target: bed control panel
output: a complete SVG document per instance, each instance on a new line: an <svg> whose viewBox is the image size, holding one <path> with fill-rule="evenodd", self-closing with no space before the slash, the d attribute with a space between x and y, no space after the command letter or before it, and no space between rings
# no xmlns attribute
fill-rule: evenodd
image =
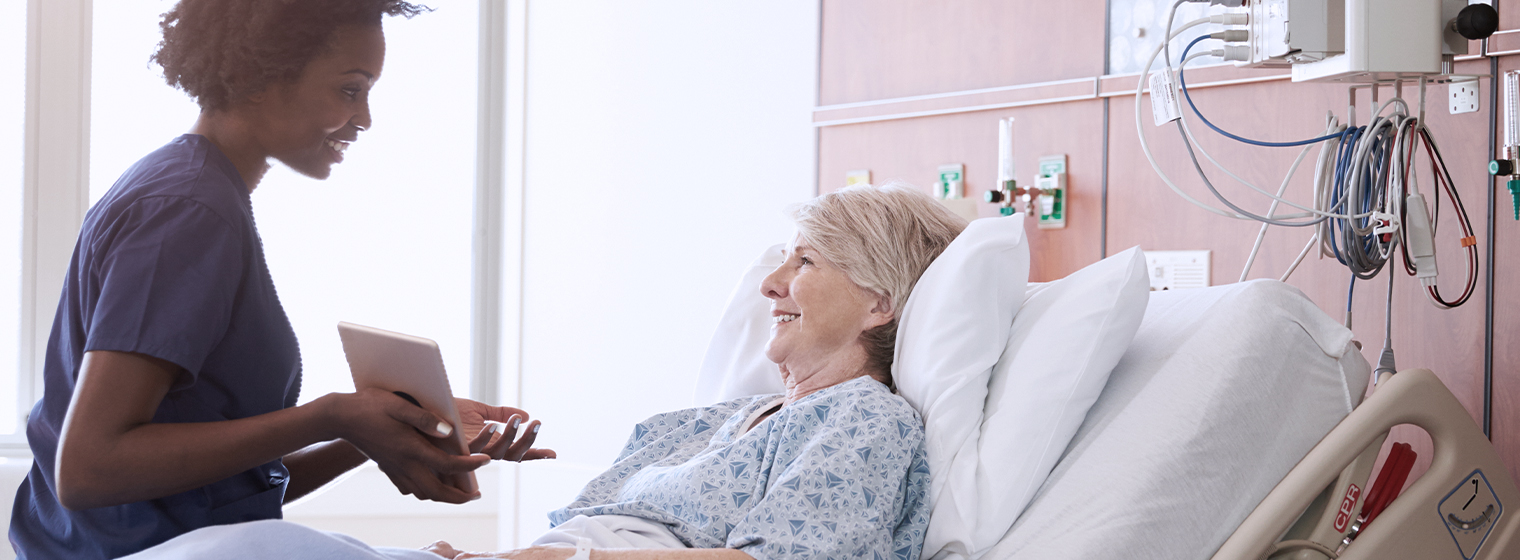
<svg viewBox="0 0 1520 560"><path fill-rule="evenodd" d="M1438 511L1442 521L1448 529L1464 560L1470 560L1475 557L1489 536L1496 522L1503 515L1503 507L1482 470L1478 468L1460 482L1439 504Z"/></svg>

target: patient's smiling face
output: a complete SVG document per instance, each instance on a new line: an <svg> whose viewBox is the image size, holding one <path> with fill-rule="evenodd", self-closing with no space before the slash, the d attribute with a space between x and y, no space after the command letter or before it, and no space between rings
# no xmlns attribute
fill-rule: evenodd
<svg viewBox="0 0 1520 560"><path fill-rule="evenodd" d="M888 304L880 297L852 282L842 270L825 259L799 235L788 248L786 261L761 283L761 293L773 300L772 314L775 321L766 353L767 357L781 366L790 392L793 385L817 376L811 391L864 374L866 354L859 338L864 331L889 322L892 314L883 310Z"/></svg>

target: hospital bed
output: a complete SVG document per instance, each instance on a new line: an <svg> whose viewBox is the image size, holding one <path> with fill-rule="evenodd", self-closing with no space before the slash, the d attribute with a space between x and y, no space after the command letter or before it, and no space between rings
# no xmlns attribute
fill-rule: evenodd
<svg viewBox="0 0 1520 560"><path fill-rule="evenodd" d="M1504 558L1520 556L1514 543L1520 522L1504 508L1520 503L1520 495L1509 473L1463 407L1429 370L1416 369L1385 376L1362 402L1370 372L1350 334L1292 287L1276 282L1258 281L1203 289L1152 293L1141 327L1055 469L1003 539L981 557L987 560L1085 558L1309 559ZM1435 445L1431 468L1364 527L1356 519L1366 510L1375 461L1391 426L1409 423L1428 431Z"/></svg>
<svg viewBox="0 0 1520 560"><path fill-rule="evenodd" d="M1024 560L1112 558L1224 560L1358 558L1503 558L1520 523L1503 508L1520 502L1513 480L1462 406L1429 370L1412 370L1385 377L1364 403L1372 372L1351 332L1288 283L1260 280L1200 289L1147 292L1144 266L1137 277L1127 271L1144 257L1130 249L1048 284L1029 284L1009 337L985 388L946 407L918 409L924 414L936 487L931 489L934 513L924 551L924 559ZM752 288L780 262L779 247L771 247L742 276L703 363L696 398L698 404L780 391L773 367L761 351L769 335L769 303ZM966 304L948 303L947 317L981 312L1013 283L1003 279L1026 275L994 255L972 253L937 259L914 293L972 292ZM1402 483L1392 480L1400 465L1372 472L1391 426L1414 423L1435 440L1432 468L1389 503ZM939 367L910 369L899 345L898 391L916 406L942 397L918 395L907 375L928 375L916 385L932 388L972 386L943 377ZM1025 428L1063 411L1051 401L1078 410L1075 431L1054 435L1067 443L1042 450ZM1022 223L978 220L956 241L998 239L1022 252ZM1071 364L1096 362L1108 376L1094 387L1060 386L1058 395L1029 399L1026 394L1048 391L1077 374ZM981 435L969 445L950 437L954 466L934 465L936 434L960 436L968 429ZM943 336L930 346L933 354L961 355L982 350ZM1129 330L1095 328L1137 315ZM911 300L898 334L914 328ZM1030 458L1048 452L1055 458L1034 468ZM966 428L966 406L984 408ZM1062 338L1096 342L1090 347L1057 343ZM1094 396L1070 400L1066 392L1090 391ZM1112 359L1096 347L1115 344ZM1056 300L1037 301L1036 295L1057 293ZM1374 491L1376 478L1391 477Z"/></svg>

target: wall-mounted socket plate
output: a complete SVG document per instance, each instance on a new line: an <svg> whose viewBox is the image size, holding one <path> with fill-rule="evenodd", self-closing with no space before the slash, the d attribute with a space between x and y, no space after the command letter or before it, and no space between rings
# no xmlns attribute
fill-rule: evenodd
<svg viewBox="0 0 1520 560"><path fill-rule="evenodd" d="M1210 266L1211 252L1207 250L1189 250L1187 251L1145 251L1147 270L1152 291L1159 291L1190 288L1208 287L1211 282Z"/></svg>
<svg viewBox="0 0 1520 560"><path fill-rule="evenodd" d="M858 185L869 185L871 182L871 171L868 169L861 169L846 172L845 185L846 187Z"/></svg>
<svg viewBox="0 0 1520 560"><path fill-rule="evenodd" d="M1449 93L1448 97L1450 114L1472 113L1479 111L1479 84L1477 79L1460 81L1453 81L1448 86Z"/></svg>

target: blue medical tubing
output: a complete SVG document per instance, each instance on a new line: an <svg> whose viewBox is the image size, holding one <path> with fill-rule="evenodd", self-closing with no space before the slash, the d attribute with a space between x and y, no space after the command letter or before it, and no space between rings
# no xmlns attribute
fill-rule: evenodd
<svg viewBox="0 0 1520 560"><path fill-rule="evenodd" d="M1355 284L1357 279L1356 275L1352 275L1348 286L1347 305L1346 310L1348 314L1352 311L1352 304L1354 293Z"/></svg>
<svg viewBox="0 0 1520 560"><path fill-rule="evenodd" d="M1178 68L1178 79L1180 87L1192 111L1210 128L1222 135L1240 142L1267 147L1296 147L1321 142L1340 137L1343 133L1336 133L1306 140L1290 142L1271 142L1252 140L1228 132L1215 125L1210 121L1199 111L1191 98L1185 82L1185 66ZM1182 60L1186 60L1187 55L1193 46L1202 41L1210 38L1207 34L1195 39L1187 45L1182 54Z"/></svg>

